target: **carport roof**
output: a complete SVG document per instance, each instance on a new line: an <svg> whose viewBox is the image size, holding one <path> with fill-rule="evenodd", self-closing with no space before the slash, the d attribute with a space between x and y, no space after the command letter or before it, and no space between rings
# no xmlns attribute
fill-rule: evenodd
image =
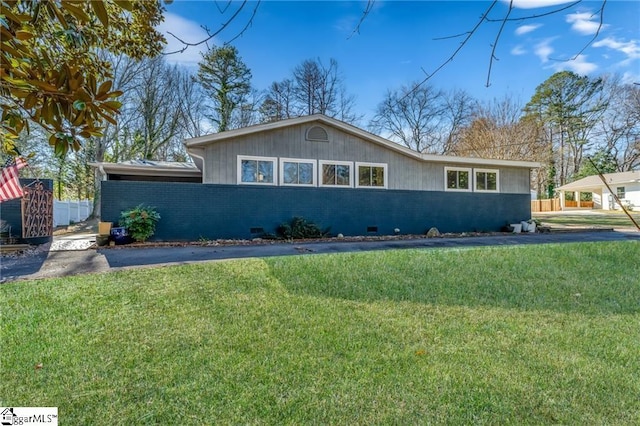
<svg viewBox="0 0 640 426"><path fill-rule="evenodd" d="M558 190L569 191L590 190L602 188L604 184L598 175L592 175L559 187ZM640 171L630 171L626 172L604 174L606 182L610 185L616 185L620 184L640 182Z"/></svg>

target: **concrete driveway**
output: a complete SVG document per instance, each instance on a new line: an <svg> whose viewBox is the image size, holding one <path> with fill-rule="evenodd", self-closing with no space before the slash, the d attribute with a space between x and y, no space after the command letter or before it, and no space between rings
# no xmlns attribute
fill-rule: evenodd
<svg viewBox="0 0 640 426"><path fill-rule="evenodd" d="M0 282L67 276L79 274L104 272L137 267L150 267L239 258L336 253L397 249L411 249L456 248L560 243L565 244L583 242L627 241L631 240L640 242L640 232L634 231L592 230L590 231L541 233L531 234L504 234L485 236L442 238L424 238L378 241L355 241L333 240L329 242L288 243L278 242L248 245L208 246L191 245L176 247L133 247L123 246L83 250L52 251L46 246L22 256L2 257L0 267Z"/></svg>

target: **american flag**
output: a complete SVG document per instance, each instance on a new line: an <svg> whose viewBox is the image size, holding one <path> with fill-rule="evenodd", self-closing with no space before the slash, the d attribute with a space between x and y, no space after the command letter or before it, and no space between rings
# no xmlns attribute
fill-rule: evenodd
<svg viewBox="0 0 640 426"><path fill-rule="evenodd" d="M0 171L0 202L22 197L23 195L23 191L19 181L19 175L17 171L27 165L26 161L23 158L19 157L16 159L11 158L5 163L5 167Z"/></svg>

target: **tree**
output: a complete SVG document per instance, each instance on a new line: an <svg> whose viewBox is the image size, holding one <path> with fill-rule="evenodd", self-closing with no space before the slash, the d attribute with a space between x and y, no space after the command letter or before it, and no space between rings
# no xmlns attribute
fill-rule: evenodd
<svg viewBox="0 0 640 426"><path fill-rule="evenodd" d="M589 176L596 175L600 173L614 173L618 170L618 165L614 156L606 150L600 149L590 156L591 160L583 162L579 171L574 175L572 180L577 180Z"/></svg>
<svg viewBox="0 0 640 426"><path fill-rule="evenodd" d="M579 171L585 150L589 147L594 127L606 109L607 105L606 99L602 97L603 82L601 78L593 79L567 71L563 71L554 74L548 79L537 87L534 94L529 102L525 107L525 112L533 119L537 120L545 128L545 135L557 169L558 184L564 185L570 177Z"/></svg>
<svg viewBox="0 0 640 426"><path fill-rule="evenodd" d="M369 128L374 132L379 133L418 152L444 154L453 147L460 131L470 120L474 105L472 98L463 91L455 91L448 94L429 85L417 86L415 82L393 90L388 90L383 100L377 107L375 116L369 124Z"/></svg>
<svg viewBox="0 0 640 426"><path fill-rule="evenodd" d="M629 171L640 167L640 86L631 84L623 84L618 76L610 76L605 79L605 90L607 98L610 99L609 106L600 121L598 128L601 134L602 142L601 148L617 161L619 171Z"/></svg>
<svg viewBox="0 0 640 426"><path fill-rule="evenodd" d="M328 67L324 65L320 59L308 59L295 67L292 73L292 77L272 84L266 92L264 99L259 109L262 122L268 122L306 115L323 114L353 124L361 118L353 112L355 97L347 93L343 79L338 69L338 62L334 59L330 59Z"/></svg>
<svg viewBox="0 0 640 426"><path fill-rule="evenodd" d="M229 130L232 126L232 117L250 92L251 88L250 82L252 75L248 67L244 64L235 47L227 45L222 47L215 47L202 55L202 60L199 64L199 69L197 75L197 80L202 86L206 94L211 98L213 114L209 116L212 122L216 124L219 132Z"/></svg>
<svg viewBox="0 0 640 426"><path fill-rule="evenodd" d="M135 58L158 55L161 51L165 38L153 28L162 20L161 7L157 1L58 1L3 0L0 18L1 52L0 92L2 111L2 139L4 151L14 151L14 141L23 129L29 130L29 123L36 123L48 131L50 143L58 155L64 155L70 149L79 150L83 140L101 134L105 122L115 123L121 104L116 99L122 92L113 89L109 65L96 54L98 49L116 53L123 53Z"/></svg>
<svg viewBox="0 0 640 426"><path fill-rule="evenodd" d="M340 74L337 61L331 57L328 67L324 65L320 59L307 59L293 69L293 95L298 111L298 115L322 114L349 122L356 121L356 117L353 113L354 98L346 94L343 78Z"/></svg>
<svg viewBox="0 0 640 426"><path fill-rule="evenodd" d="M292 79L286 79L279 82L273 82L266 92L264 100L259 109L262 122L271 122L291 118L296 116L294 109L294 87Z"/></svg>

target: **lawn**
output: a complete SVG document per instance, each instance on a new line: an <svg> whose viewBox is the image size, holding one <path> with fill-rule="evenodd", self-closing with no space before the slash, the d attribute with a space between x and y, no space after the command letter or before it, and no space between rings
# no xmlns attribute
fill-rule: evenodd
<svg viewBox="0 0 640 426"><path fill-rule="evenodd" d="M634 424L640 417L640 243L630 242L435 250L411 250L239 260L7 284L2 285L2 374L0 394L3 406L58 406L61 424L424 424Z"/></svg>
<svg viewBox="0 0 640 426"><path fill-rule="evenodd" d="M588 211L590 212L579 211L573 214L569 211L565 212L541 213L533 213L534 218L541 220L543 224L552 226L557 225L568 226L618 228L636 228L633 223L624 212L618 211ZM640 224L640 212L630 212L636 223Z"/></svg>

